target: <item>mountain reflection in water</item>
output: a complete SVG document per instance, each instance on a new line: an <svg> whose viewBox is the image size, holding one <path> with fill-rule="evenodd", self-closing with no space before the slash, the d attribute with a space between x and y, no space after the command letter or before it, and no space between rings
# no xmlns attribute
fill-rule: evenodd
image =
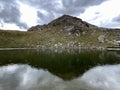
<svg viewBox="0 0 120 90"><path fill-rule="evenodd" d="M0 90L120 90L120 70L120 65L112 65L98 66L91 69L86 72L80 77L68 81L64 81L64 80L50 73L49 71L41 69L37 69L32 67L28 65L20 65L15 64L11 65L5 66L0 67Z"/></svg>
<svg viewBox="0 0 120 90"><path fill-rule="evenodd" d="M69 51L55 52L48 50L44 51L40 50L1 50L0 53L0 65L2 66L10 64L27 64L31 66L39 69L40 68L47 70L53 74L65 80L70 80L75 78L78 77L91 68L96 66L100 65L111 64L109 65L115 64L119 64L120 62L120 54L118 50L118 52L110 51L105 51L87 50L80 50Z"/></svg>

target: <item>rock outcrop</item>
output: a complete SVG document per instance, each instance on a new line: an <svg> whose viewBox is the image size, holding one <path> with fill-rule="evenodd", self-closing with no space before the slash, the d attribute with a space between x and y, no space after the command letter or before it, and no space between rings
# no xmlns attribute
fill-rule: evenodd
<svg viewBox="0 0 120 90"><path fill-rule="evenodd" d="M98 40L100 43L104 43L105 41L105 37L106 39L105 35L100 35L98 38Z"/></svg>
<svg viewBox="0 0 120 90"><path fill-rule="evenodd" d="M45 29L46 27L47 29L47 25L35 25L37 26L32 26L32 27L27 30L29 31L40 31Z"/></svg>

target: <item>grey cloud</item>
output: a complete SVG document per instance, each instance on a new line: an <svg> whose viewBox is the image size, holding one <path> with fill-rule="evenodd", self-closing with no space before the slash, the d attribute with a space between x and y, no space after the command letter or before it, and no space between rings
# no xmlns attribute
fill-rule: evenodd
<svg viewBox="0 0 120 90"><path fill-rule="evenodd" d="M73 16L77 16L82 13L87 9L87 7L100 4L103 2L107 1L105 0L36 0L38 1L31 0L27 1L29 0L22 0L22 2L23 2L37 8L38 10L38 17L39 17L38 21L44 23L48 22L64 14L73 15ZM41 10L45 10L48 14L47 16L46 14L41 12Z"/></svg>
<svg viewBox="0 0 120 90"><path fill-rule="evenodd" d="M111 21L120 22L120 15L116 16L118 17L113 18L113 20Z"/></svg>
<svg viewBox="0 0 120 90"><path fill-rule="evenodd" d="M118 15L118 16L113 18L110 22L106 21L106 23L102 23L102 21L100 25L101 27L112 28L120 28L120 15Z"/></svg>
<svg viewBox="0 0 120 90"><path fill-rule="evenodd" d="M19 10L19 6L15 0L4 0L0 1L0 22L10 23L14 23L15 24L21 28L27 28L27 24L24 23L20 21L20 19L21 15Z"/></svg>
<svg viewBox="0 0 120 90"><path fill-rule="evenodd" d="M38 18L39 16L38 23L44 24L47 23L49 23L49 21L53 20L55 17L53 13L51 12L50 12L46 15L43 13L39 11L37 13Z"/></svg>
<svg viewBox="0 0 120 90"><path fill-rule="evenodd" d="M28 28L27 24L21 21L20 20L21 14L19 8L20 10L20 7L18 3L17 2L17 1L28 5L33 7L36 8L37 12L38 20L39 24L43 24L47 23L56 18L64 14L73 15L73 16L77 16L82 13L87 9L87 7L100 4L103 2L107 1L105 0L1 0L0 3L0 22L10 23L14 23L15 24L21 28ZM41 11L46 11L47 13L47 14L43 12Z"/></svg>
<svg viewBox="0 0 120 90"><path fill-rule="evenodd" d="M82 9L82 12L84 10L89 6L91 6L101 4L101 3L107 1L105 0L98 0L100 1L96 0L36 0L38 1L31 0L27 1L29 0L22 0L22 2L23 2L39 9L41 9L45 10L49 12L50 11L54 11L58 13L59 12L63 14L64 9L68 9L70 12L69 8L70 9L74 12L72 13L76 12L74 10L78 11L78 9L80 13ZM61 6L62 9L61 9L58 7L56 6L60 6L58 5L62 4L62 8ZM68 13L69 15L69 12Z"/></svg>
<svg viewBox="0 0 120 90"><path fill-rule="evenodd" d="M36 0L38 1L32 0L22 0L20 1L29 5L37 8L40 9L40 8L45 9L52 9L57 5L60 0Z"/></svg>
<svg viewBox="0 0 120 90"><path fill-rule="evenodd" d="M58 17L62 14L62 9L61 11L60 2L59 4L60 0L36 0L38 1L31 0L27 1L29 0L22 0L22 2L27 4L31 6L36 8L37 10L38 21L40 24L44 24L49 22L54 19ZM47 16L45 12L44 14L42 11L44 10L46 12L47 12Z"/></svg>
<svg viewBox="0 0 120 90"><path fill-rule="evenodd" d="M84 12L87 8L87 7L97 5L102 3L107 0L98 0L100 1L96 0L62 0L62 3L65 10L64 13L68 14L72 14L73 15L78 13L79 14Z"/></svg>

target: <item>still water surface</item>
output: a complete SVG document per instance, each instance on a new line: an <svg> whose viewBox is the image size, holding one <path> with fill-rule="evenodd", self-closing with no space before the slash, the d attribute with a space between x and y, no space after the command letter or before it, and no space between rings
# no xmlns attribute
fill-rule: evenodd
<svg viewBox="0 0 120 90"><path fill-rule="evenodd" d="M57 52L48 50L44 51L40 50L1 50L0 53L0 90L120 90L120 51L106 51L86 50L74 50Z"/></svg>

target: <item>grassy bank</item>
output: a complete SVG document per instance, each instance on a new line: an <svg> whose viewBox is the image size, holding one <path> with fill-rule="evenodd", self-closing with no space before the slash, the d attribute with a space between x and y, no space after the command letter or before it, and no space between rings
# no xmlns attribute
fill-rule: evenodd
<svg viewBox="0 0 120 90"><path fill-rule="evenodd" d="M81 34L76 36L75 34L68 34L66 31L60 30L57 28L51 28L53 29L48 29L40 31L25 32L21 31L16 31L4 30L0 30L0 48L28 48L45 47L49 47L54 48L54 47L56 48L61 47L65 48L64 47L93 47L91 46L100 47L106 47L113 46L113 44L111 42L114 40L118 40L119 38L119 37L113 34L110 34L110 33L98 30L97 31L95 30L88 31L86 34ZM99 42L98 37L101 35L106 35L105 40L103 43Z"/></svg>

